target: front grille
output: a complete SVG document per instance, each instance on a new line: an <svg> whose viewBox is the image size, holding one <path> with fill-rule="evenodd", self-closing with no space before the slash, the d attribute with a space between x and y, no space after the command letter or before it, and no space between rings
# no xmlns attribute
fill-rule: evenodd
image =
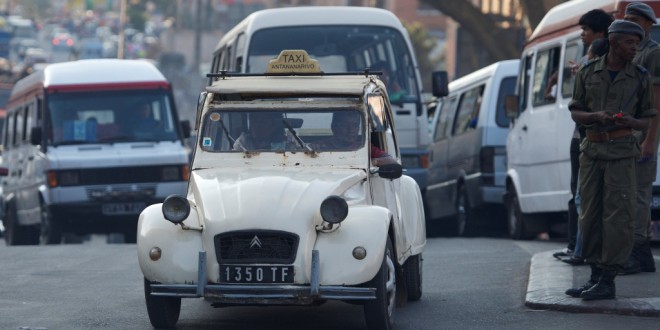
<svg viewBox="0 0 660 330"><path fill-rule="evenodd" d="M288 232L267 230L252 230L248 231L238 231L225 233L217 235L214 238L217 259L220 264L239 264L258 263L281 264L291 264L295 260L299 239L297 235Z"/></svg>
<svg viewBox="0 0 660 330"><path fill-rule="evenodd" d="M165 168L172 168L177 170L176 181L182 180L181 165L160 165L156 166L121 167L103 168L95 168L64 170L55 170L58 175L65 172L77 172L80 180L74 185L97 185L110 184L133 183L142 183L153 182L172 181L172 179L166 181L163 177L163 172ZM64 186L73 184L62 184Z"/></svg>

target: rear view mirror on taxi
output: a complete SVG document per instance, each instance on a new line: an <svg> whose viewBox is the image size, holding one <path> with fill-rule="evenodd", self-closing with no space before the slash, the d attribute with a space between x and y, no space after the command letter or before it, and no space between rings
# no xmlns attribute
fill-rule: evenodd
<svg viewBox="0 0 660 330"><path fill-rule="evenodd" d="M432 92L434 96L438 97L442 97L447 96L449 92L448 89L448 76L446 71L437 71L432 73Z"/></svg>

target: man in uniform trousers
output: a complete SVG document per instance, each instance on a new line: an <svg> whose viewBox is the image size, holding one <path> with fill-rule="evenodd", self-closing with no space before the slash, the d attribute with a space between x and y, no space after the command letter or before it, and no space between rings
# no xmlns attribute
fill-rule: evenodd
<svg viewBox="0 0 660 330"><path fill-rule="evenodd" d="M650 246L651 234L651 212L650 207L652 196L653 184L656 178L658 141L658 126L660 122L660 116L656 116L651 121L648 128L641 136L641 157L637 165L637 206L634 223L634 245L626 265L619 274L632 274L642 272L655 272L655 264ZM655 108L660 110L660 47L650 36L652 26L656 24L656 17L652 8L644 3L635 2L629 4L626 8L624 19L639 24L645 31L645 37L639 44L637 54L632 62L645 68L651 76L652 88L655 99Z"/></svg>
<svg viewBox="0 0 660 330"><path fill-rule="evenodd" d="M636 163L641 155L638 141L632 133L632 129L643 131L647 128L650 120L656 113L649 75L645 68L631 64L637 52L638 43L645 37L644 30L637 24L629 21L615 20L608 29L609 50L606 55L582 67L576 77L573 98L569 104L572 120L586 127L586 137L580 145L580 158L579 185L581 200L581 212L579 222L583 245L583 256L591 266L590 280L583 287L568 289L565 294L587 300L615 298L615 276L625 265L633 245L633 221L636 203Z"/></svg>

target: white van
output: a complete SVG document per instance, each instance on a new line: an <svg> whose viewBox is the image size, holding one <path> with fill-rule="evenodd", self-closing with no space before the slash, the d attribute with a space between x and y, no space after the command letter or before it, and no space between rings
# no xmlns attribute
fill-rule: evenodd
<svg viewBox="0 0 660 330"><path fill-rule="evenodd" d="M507 207L509 232L512 237L518 239L528 238L539 232L548 228L548 220L560 220L568 210L568 202L571 197L570 184L570 143L575 125L567 106L572 97L574 81L570 62L579 60L586 52L580 39L581 29L578 23L580 17L591 9L602 9L619 19L623 17L628 1L602 0L577 0L560 4L549 11L532 34L522 52L521 65L517 87L517 102L512 102L512 123L507 141L507 153L508 165L505 203ZM653 7L656 15L660 16L660 1L643 1ZM547 85L551 75L559 72L556 88ZM656 25L653 34L655 37L660 26ZM547 94L554 89L554 96ZM656 194L660 194L660 190L654 189ZM660 195L658 205L660 212Z"/></svg>
<svg viewBox="0 0 660 330"><path fill-rule="evenodd" d="M502 205L502 201L506 171L506 140L510 120L506 117L505 104L506 96L514 92L520 61L516 59L494 63L448 84L448 95L443 95L444 86L437 86L432 93L439 98L431 125L432 129L431 134L432 142L429 148L429 172L426 198L428 225L431 229L439 224L435 221L449 221L450 234L457 235L469 234L477 224L478 217L477 211L486 205Z"/></svg>
<svg viewBox="0 0 660 330"><path fill-rule="evenodd" d="M145 61L104 59L79 61L53 64L17 82L11 93L3 133L3 166L9 170L3 181L3 194L6 207L4 222L7 245L38 244L55 244L60 242L64 231L78 234L119 232L123 233L127 242L135 242L138 215L146 206L163 201L168 195L185 193L189 171L189 153L182 141L190 132L189 124L179 122L173 99L171 86L155 66Z"/></svg>

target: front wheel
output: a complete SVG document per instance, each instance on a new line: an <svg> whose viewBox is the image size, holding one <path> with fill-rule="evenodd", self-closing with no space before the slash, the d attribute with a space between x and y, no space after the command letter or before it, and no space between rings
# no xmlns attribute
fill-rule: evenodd
<svg viewBox="0 0 660 330"><path fill-rule="evenodd" d="M524 224L525 226L525 215L522 213L517 195L515 191L512 191L509 197L506 202L507 215L507 219L508 229L509 235L512 239L521 240L526 238Z"/></svg>
<svg viewBox="0 0 660 330"><path fill-rule="evenodd" d="M146 304L149 318L153 327L158 328L173 328L178 321L180 313L181 303L181 297L172 297L152 296L150 284L154 283L144 278L144 288Z"/></svg>
<svg viewBox="0 0 660 330"><path fill-rule="evenodd" d="M388 236L386 244L386 248L380 270L372 280L367 283L367 287L371 287L376 288L376 300L366 300L364 307L364 312L368 330L389 330L393 328L393 317L396 300L396 271L394 263L394 253L391 242Z"/></svg>
<svg viewBox="0 0 660 330"><path fill-rule="evenodd" d="M40 205L41 226L40 229L40 244L60 244L62 241L62 231L61 224L54 218L49 210L47 205L42 201Z"/></svg>
<svg viewBox="0 0 660 330"><path fill-rule="evenodd" d="M7 246L24 245L35 245L39 243L39 234L34 226L21 226L18 222L15 206L11 203L7 205L7 209L3 220L5 229L5 241Z"/></svg>
<svg viewBox="0 0 660 330"><path fill-rule="evenodd" d="M409 257L403 265L406 283L407 293L407 299L410 301L417 301L421 298L422 294L422 266L423 260L421 254L420 254Z"/></svg>

